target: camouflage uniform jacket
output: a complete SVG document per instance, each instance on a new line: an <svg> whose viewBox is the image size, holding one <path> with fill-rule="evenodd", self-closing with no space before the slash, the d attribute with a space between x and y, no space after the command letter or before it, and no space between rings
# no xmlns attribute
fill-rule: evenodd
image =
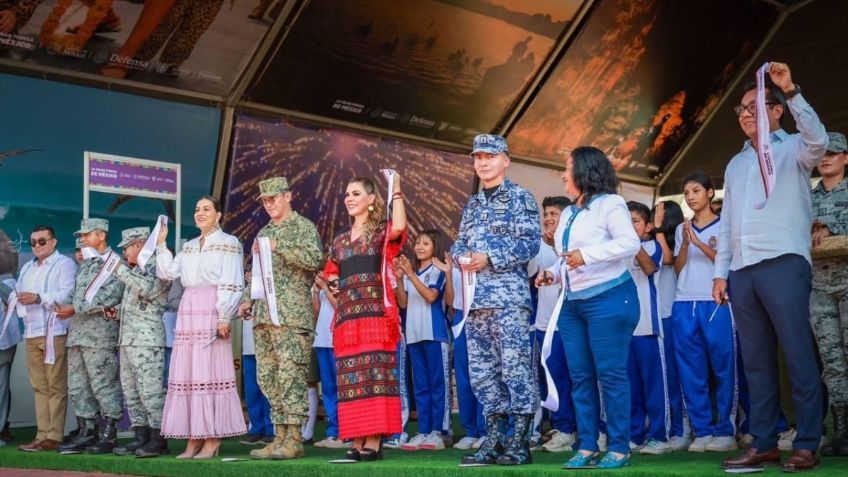
<svg viewBox="0 0 848 477"><path fill-rule="evenodd" d="M830 231L831 235L848 235L848 178L845 178L830 191L826 191L821 182L812 190L811 198L812 202L813 220L825 223ZM848 288L848 257L835 257L831 258L817 259L813 261L813 288L828 293L839 291Z"/></svg>
<svg viewBox="0 0 848 477"><path fill-rule="evenodd" d="M103 314L104 308L117 306L121 301L124 290L124 284L113 275L100 288L89 305L84 298L87 287L94 279L104 263L100 257L93 257L83 261L76 276L73 294L73 302L75 314L71 321L69 334L66 345L70 347L75 346L102 348L116 347L118 342L118 323L114 320L107 320Z"/></svg>
<svg viewBox="0 0 848 477"><path fill-rule="evenodd" d="M155 273L156 264L155 259L151 259L143 270L139 266L130 267L123 263L115 270L115 275L125 286L119 317L120 321L120 331L119 346L140 346L165 347L165 335L163 315L168 303L168 295L171 284L167 281L158 279Z"/></svg>
<svg viewBox="0 0 848 477"><path fill-rule="evenodd" d="M276 293L278 314L280 325L300 329L310 333L313 329L313 314L311 300L311 289L316 271L319 269L323 253L320 239L315 224L294 211L292 216L278 225L270 222L258 232L257 237L267 237L276 241L276 248L272 253L272 262ZM266 304L262 301L256 301L254 326L272 324ZM243 301L250 299L250 289L246 286Z"/></svg>
<svg viewBox="0 0 848 477"><path fill-rule="evenodd" d="M506 179L488 199L483 190L471 196L463 211L458 237L450 250L453 258L473 252L487 254L491 263L477 274L477 283L471 309L494 308L521 308L532 309L527 268L529 261L538 254L541 241L539 210L534 197L530 192Z"/></svg>

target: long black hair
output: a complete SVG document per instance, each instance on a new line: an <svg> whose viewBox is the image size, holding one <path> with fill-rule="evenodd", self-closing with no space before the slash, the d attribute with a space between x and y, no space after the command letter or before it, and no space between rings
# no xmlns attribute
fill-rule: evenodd
<svg viewBox="0 0 848 477"><path fill-rule="evenodd" d="M581 192L583 207L587 206L596 195L603 194L616 194L619 182L612 164L602 151L592 146L580 146L571 151L572 163L571 175L575 185Z"/></svg>
<svg viewBox="0 0 848 477"><path fill-rule="evenodd" d="M675 234L677 226L684 221L684 217L682 209L677 202L670 200L661 201L664 205L664 215L662 225L658 228L654 229L654 233L663 232L667 243L672 250L673 251L675 247Z"/></svg>

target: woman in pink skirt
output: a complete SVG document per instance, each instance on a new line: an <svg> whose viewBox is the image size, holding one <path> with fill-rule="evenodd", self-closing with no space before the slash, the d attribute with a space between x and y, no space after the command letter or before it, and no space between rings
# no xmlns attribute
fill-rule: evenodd
<svg viewBox="0 0 848 477"><path fill-rule="evenodd" d="M242 261L242 246L236 237L224 233L219 226L221 215L219 201L206 195L197 202L194 218L202 236L186 242L175 259L165 245L168 227L163 227L158 239L156 272L158 277L169 280L180 279L185 291L178 312L161 433L167 438L189 439L186 450L178 458L210 458L217 455L221 438L245 434L246 428L236 384L230 338L230 321L237 310L244 284Z"/></svg>

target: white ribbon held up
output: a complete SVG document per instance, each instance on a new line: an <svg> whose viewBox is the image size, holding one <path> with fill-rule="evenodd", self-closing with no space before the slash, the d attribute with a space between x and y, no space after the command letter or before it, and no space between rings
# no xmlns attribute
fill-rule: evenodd
<svg viewBox="0 0 848 477"><path fill-rule="evenodd" d="M755 103L757 112L756 116L757 132L757 150L760 172L763 183L765 195L764 201L754 206L757 210L765 207L769 198L774 191L776 180L776 173L772 149L770 139L770 126L766 100L765 75L769 68L770 63L766 62L763 66L758 69L756 75L757 90Z"/></svg>
<svg viewBox="0 0 848 477"><path fill-rule="evenodd" d="M168 217L164 215L159 215L156 224L147 240L145 242L137 258L137 263L139 267L143 269L156 250L158 237L163 226L167 226L168 221Z"/></svg>
<svg viewBox="0 0 848 477"><path fill-rule="evenodd" d="M461 334L470 311L476 289L477 273L461 270L461 294L463 306L462 320L456 325L452 325L452 332L455 339ZM467 265L471 263L471 258L466 256L461 256L457 258L458 265Z"/></svg>
<svg viewBox="0 0 848 477"><path fill-rule="evenodd" d="M270 319L275 326L280 326L277 306L275 285L273 271L272 255L269 237L259 237L255 240L258 245L259 252L252 255L252 263L251 298L265 301L267 305Z"/></svg>

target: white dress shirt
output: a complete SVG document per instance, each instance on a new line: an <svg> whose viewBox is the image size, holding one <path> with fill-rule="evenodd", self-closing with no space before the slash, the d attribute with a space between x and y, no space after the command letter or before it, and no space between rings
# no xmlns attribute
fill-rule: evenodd
<svg viewBox="0 0 848 477"><path fill-rule="evenodd" d="M554 239L557 254L570 250L580 250L585 265L567 271L568 277L567 282L560 271L563 259L559 258L555 265L546 269L554 276L554 283L568 283L568 296L598 286L619 278L628 271L630 263L640 248L640 240L633 227L630 214L623 198L618 195L609 194L595 197L593 201L581 210L572 205L564 210L559 222ZM573 214L576 214L571 228L567 250L563 250L563 239L566 228Z"/></svg>
<svg viewBox="0 0 848 477"><path fill-rule="evenodd" d="M217 286L216 309L218 313L218 320L230 320L235 314L241 300L244 286L243 257L242 246L237 238L216 228L207 237L201 250L199 237L185 243L180 253L174 258L169 250L163 246L158 248L156 255L156 274L160 279L173 280L179 278L183 287Z"/></svg>
<svg viewBox="0 0 848 477"><path fill-rule="evenodd" d="M755 206L766 199L756 151L748 140L740 152L736 154L727 166L724 179L725 189L717 254L714 265L714 278L726 279L730 270L736 270L785 254L800 254L810 263L812 212L809 180L813 168L819 164L826 151L828 140L826 129L805 99L799 94L787 101L788 108L795 120L799 133L789 134L781 129L771 133L771 144L776 173L775 187L764 208L756 210Z"/></svg>
<svg viewBox="0 0 848 477"><path fill-rule="evenodd" d="M534 325L535 329L541 331L545 331L549 324L561 290L561 286L552 285L537 288L537 304ZM542 240L538 254L528 264L528 274L530 277L554 265L557 261L558 256L555 247L547 244Z"/></svg>
<svg viewBox="0 0 848 477"><path fill-rule="evenodd" d="M25 329L24 338L31 338L46 336L46 325L50 310L55 305L71 303L77 269L76 263L71 259L57 252L55 252L43 260L40 265L35 258L28 262L22 267L16 287L17 292L26 292L37 293L41 299L41 304L27 305L24 318ZM54 319L54 336L67 335L70 320Z"/></svg>

